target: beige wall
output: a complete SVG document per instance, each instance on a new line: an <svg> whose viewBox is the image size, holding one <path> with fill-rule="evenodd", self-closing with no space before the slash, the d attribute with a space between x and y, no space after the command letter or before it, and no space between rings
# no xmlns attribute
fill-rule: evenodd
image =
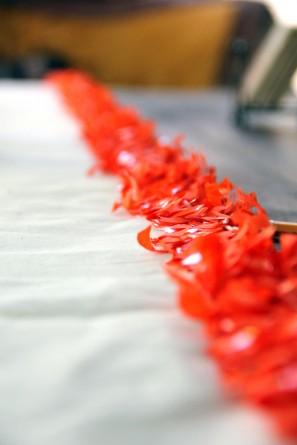
<svg viewBox="0 0 297 445"><path fill-rule="evenodd" d="M50 50L66 56L71 63L90 72L103 81L114 83L171 86L208 86L216 83L236 18L237 9L232 2L221 2L217 4L205 4L192 6L172 7L117 16L78 16L49 14L15 10L0 10L0 53L9 56L25 55L33 51Z"/></svg>

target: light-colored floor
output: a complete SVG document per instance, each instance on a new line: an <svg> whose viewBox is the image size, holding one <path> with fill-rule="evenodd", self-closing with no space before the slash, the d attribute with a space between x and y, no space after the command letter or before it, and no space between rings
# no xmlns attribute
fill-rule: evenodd
<svg viewBox="0 0 297 445"><path fill-rule="evenodd" d="M241 445L280 445L280 441L271 436L262 416L247 407L225 398L220 390L215 366L205 355L204 338L199 325L183 317L176 307L174 287L162 271L163 257L143 250L136 242L136 232L145 225L144 221L109 212L115 196L116 179L101 175L90 178L84 174L92 161L79 138L78 127L66 114L53 92L39 83L16 83L2 82L0 86L0 186L1 200L0 225L0 394L1 444L44 445L178 445L182 444ZM133 103L133 94L127 92L125 98Z"/></svg>

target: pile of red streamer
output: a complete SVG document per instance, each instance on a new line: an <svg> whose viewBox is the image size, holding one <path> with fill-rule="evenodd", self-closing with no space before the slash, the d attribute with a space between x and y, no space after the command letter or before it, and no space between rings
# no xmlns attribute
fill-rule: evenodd
<svg viewBox="0 0 297 445"><path fill-rule="evenodd" d="M97 161L95 168L118 175L121 179L120 196L113 209L123 206L132 215L142 215L151 223L147 229L138 234L138 242L146 248L158 252L171 252L172 258L165 266L168 273L178 285L180 306L186 314L203 321L209 345L209 352L216 360L223 374L225 383L235 393L270 412L285 435L297 438L297 237L293 235L281 235L279 248L274 247L273 234L266 213L258 203L255 194L245 194L227 179L217 183L215 168L208 166L203 156L183 149L180 137L167 144L156 136L153 122L142 119L133 109L119 105L106 87L99 85L86 75L70 70L53 73L48 78L59 90L68 106L81 122L83 135Z"/></svg>

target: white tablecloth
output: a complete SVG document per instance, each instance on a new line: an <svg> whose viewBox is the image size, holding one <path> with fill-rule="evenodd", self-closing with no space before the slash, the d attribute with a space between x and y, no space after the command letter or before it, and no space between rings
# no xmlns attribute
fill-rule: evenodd
<svg viewBox="0 0 297 445"><path fill-rule="evenodd" d="M93 161L79 138L78 126L66 113L54 91L38 82L16 83L3 81L0 85L0 381L0 443L4 445L153 445L207 444L212 445L273 445L281 442L272 437L266 418L236 401L229 400L221 391L216 368L204 353L205 347L201 327L183 316L176 307L174 287L162 271L163 257L144 251L136 242L136 232L146 224L143 220L133 219L123 214L111 214L110 208L115 197L116 179L101 175L90 178L84 174Z"/></svg>

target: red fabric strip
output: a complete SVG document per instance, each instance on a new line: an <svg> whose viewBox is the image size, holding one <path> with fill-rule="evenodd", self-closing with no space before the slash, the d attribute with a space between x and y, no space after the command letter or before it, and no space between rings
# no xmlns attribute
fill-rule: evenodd
<svg viewBox="0 0 297 445"><path fill-rule="evenodd" d="M171 260L166 263L166 271L177 284L179 305L187 315L203 321L209 345L209 353L217 362L229 390L257 406L262 407L272 415L283 434L297 438L297 237L292 235L281 236L279 249L275 248L273 241L273 232L264 209L260 206L254 193L246 194L227 179L217 183L215 168L208 166L203 155L187 151L183 146L180 137L166 144L156 136L153 122L142 119L135 110L119 105L106 87L96 83L86 75L75 71L64 71L51 74L48 78L60 91L67 105L80 121L84 138L96 159L94 170L99 169L119 176L121 181L119 197L113 208L124 207L131 215L143 215L149 222L148 228L138 234L138 242L147 249L159 252L168 252L172 254Z"/></svg>

